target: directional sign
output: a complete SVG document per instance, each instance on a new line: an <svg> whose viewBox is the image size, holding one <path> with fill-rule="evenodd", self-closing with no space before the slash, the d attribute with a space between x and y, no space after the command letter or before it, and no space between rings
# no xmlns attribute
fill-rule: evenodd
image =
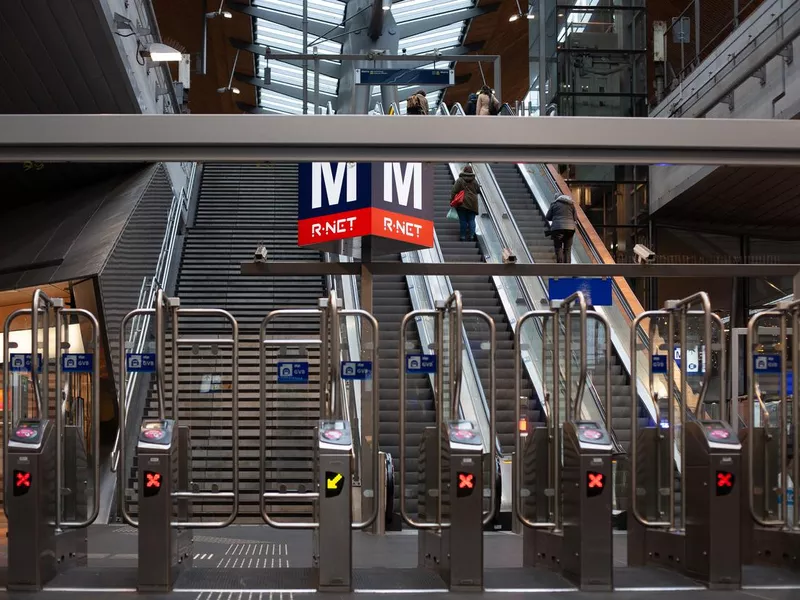
<svg viewBox="0 0 800 600"><path fill-rule="evenodd" d="M652 355L652 364L651 369L654 374L667 374L667 355Z"/></svg>
<svg viewBox="0 0 800 600"><path fill-rule="evenodd" d="M780 374L781 370L781 356L778 354L764 354L760 355L753 356L754 366L754 372L760 374Z"/></svg>
<svg viewBox="0 0 800 600"><path fill-rule="evenodd" d="M372 378L372 361L341 361L341 377L345 380L368 380Z"/></svg>
<svg viewBox="0 0 800 600"><path fill-rule="evenodd" d="M93 354L64 354L62 357L62 371L70 373L88 373L93 371Z"/></svg>
<svg viewBox="0 0 800 600"><path fill-rule="evenodd" d="M10 358L9 370L12 372L31 372L32 364L31 354L11 353ZM37 371L41 373L42 371L42 356L40 352L37 356Z"/></svg>
<svg viewBox="0 0 800 600"><path fill-rule="evenodd" d="M126 356L126 367L128 372L137 373L154 373L156 370L156 357L154 353L128 353Z"/></svg>
<svg viewBox="0 0 800 600"><path fill-rule="evenodd" d="M309 379L309 362L277 362L278 384L289 384L308 383Z"/></svg>
<svg viewBox="0 0 800 600"><path fill-rule="evenodd" d="M355 85L429 85L434 86L438 85L445 86L454 85L455 77L453 69L355 69Z"/></svg>
<svg viewBox="0 0 800 600"><path fill-rule="evenodd" d="M549 278L549 294L550 300L562 300L579 291L583 292L587 303L594 306L608 306L612 305L612 279L585 278Z"/></svg>
<svg viewBox="0 0 800 600"><path fill-rule="evenodd" d="M698 348L689 348L687 352L687 374L696 375L700 375L704 374L704 366L705 359L699 351ZM678 368L681 368L681 357L682 355L680 346L676 345L674 348L674 359Z"/></svg>
<svg viewBox="0 0 800 600"><path fill-rule="evenodd" d="M435 354L406 354L406 372L410 374L428 374L435 373L437 368L437 359Z"/></svg>
<svg viewBox="0 0 800 600"><path fill-rule="evenodd" d="M325 475L326 481L325 492L325 496L329 498L338 496L341 493L344 486L344 478L342 473L330 472L326 472Z"/></svg>

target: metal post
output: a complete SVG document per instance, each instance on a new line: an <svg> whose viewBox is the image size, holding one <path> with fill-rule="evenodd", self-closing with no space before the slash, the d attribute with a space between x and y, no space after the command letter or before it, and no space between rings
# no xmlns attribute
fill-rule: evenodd
<svg viewBox="0 0 800 600"><path fill-rule="evenodd" d="M493 61L494 71L493 75L494 87L495 94L502 102L502 78L501 57L497 56Z"/></svg>
<svg viewBox="0 0 800 600"><path fill-rule="evenodd" d="M378 481L372 481L374 470L372 448L378 444L379 431L373 429L373 413L379 412L375 402L374 382L365 381L361 391L361 419L359 428L361 453L361 490L383 490ZM372 245L370 236L364 236L361 243L360 309L373 315L373 276L370 268L372 260ZM362 492L360 500L363 514L370 514L375 504L378 500L378 491L371 496L365 496ZM375 349L367 348L365 344L370 338L362 335L361 344L361 358L366 359ZM376 533L382 530L382 519L376 519L376 523L372 527L371 532ZM315 90L317 89L318 75L318 61L315 61ZM379 462L380 471L384 471L383 464ZM376 363L373 368L377 367Z"/></svg>
<svg viewBox="0 0 800 600"><path fill-rule="evenodd" d="M546 55L547 51L546 34L546 20L547 16L546 5L546 0L539 0L539 59L538 63L539 77L539 116L545 116L545 109L547 101L545 85L547 74L547 60Z"/></svg>
<svg viewBox="0 0 800 600"><path fill-rule="evenodd" d="M779 418L778 422L780 434L780 496L782 501L779 505L779 516L783 521L785 530L791 529L788 517L788 438L787 381L787 366L786 361L787 357L786 346L787 338L786 313L782 311L780 318L779 336L780 344L780 358L781 364L779 388L780 392ZM793 459L797 461L799 457Z"/></svg>
<svg viewBox="0 0 800 600"><path fill-rule="evenodd" d="M686 480L686 427L688 419L689 407L687 401L689 388L688 383L688 306L683 306L679 314L680 323L679 335L681 351L681 363L680 367L681 377L681 385L680 438L679 445L681 461L681 471L680 475L682 498L680 516L680 531L686 531L686 508L687 502L685 489L687 491ZM697 402L703 402L703 393ZM700 365L700 359L698 355L698 365Z"/></svg>
<svg viewBox="0 0 800 600"><path fill-rule="evenodd" d="M695 21L694 25L695 33L695 59L699 64L700 56L700 30L700 18L701 14L700 5L700 0L694 0L694 17Z"/></svg>
<svg viewBox="0 0 800 600"><path fill-rule="evenodd" d="M561 421L559 417L560 377L560 350L559 346L560 328L560 314L557 310L553 313L553 361L552 406L553 437L550 445L552 449L550 486L553 490L553 522L555 523L554 532L560 532L562 528L561 517L561 488L560 477L561 455Z"/></svg>
<svg viewBox="0 0 800 600"><path fill-rule="evenodd" d="M313 101L314 107L314 114L324 114L320 109L319 103L320 81L320 60L315 55L314 61L314 97ZM312 52L316 55L318 52L316 45ZM368 236L362 239L362 244L364 239L369 239Z"/></svg>
<svg viewBox="0 0 800 600"><path fill-rule="evenodd" d="M207 0L203 0L202 13L202 43L200 57L200 63L197 75L207 75L207 57L208 35L208 22L207 13L208 11Z"/></svg>
<svg viewBox="0 0 800 600"><path fill-rule="evenodd" d="M55 317L55 369L55 399L56 453L56 461L55 466L56 474L55 497L55 530L57 534L61 532L61 525L63 506L63 497L62 493L64 473L63 454L64 423L63 404L61 399L62 393L62 376L60 360L62 331L60 325L61 318L57 307L54 307ZM43 353L43 360L46 365L49 361L49 355ZM49 378L45 383L46 389L49 388ZM45 336L49 337L49 330L45 329ZM46 412L48 409L46 401L44 407ZM95 488L99 482L95 480ZM32 355L32 365L35 365ZM33 312L37 312L36 306ZM93 458L97 460L97 455Z"/></svg>
<svg viewBox="0 0 800 600"><path fill-rule="evenodd" d="M675 400L674 390L675 386L674 351L674 313L670 311L667 318L667 337L666 342L669 354L667 358L667 386L666 403L668 434L667 454L671 456L675 443L675 408L673 404ZM675 476L675 461L671 458L667 461L669 465L667 474L668 478L667 484L669 488L669 531L676 531L675 507L676 503ZM682 364L686 363L682 353ZM660 422L656 426L661 427ZM660 454L657 459L661 460Z"/></svg>
<svg viewBox="0 0 800 600"><path fill-rule="evenodd" d="M302 114L308 114L308 83L307 79L308 71L308 59L304 57L302 64L302 74L303 78L302 87L302 93L303 109ZM307 54L308 48L308 0L303 0L302 9L302 34L303 54Z"/></svg>

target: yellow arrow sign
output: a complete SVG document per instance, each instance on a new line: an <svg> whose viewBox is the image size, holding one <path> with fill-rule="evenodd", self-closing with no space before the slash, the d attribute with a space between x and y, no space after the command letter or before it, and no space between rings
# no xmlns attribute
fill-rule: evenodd
<svg viewBox="0 0 800 600"><path fill-rule="evenodd" d="M341 473L335 475L335 477L327 479L327 489L332 490L337 489L339 483L343 477Z"/></svg>

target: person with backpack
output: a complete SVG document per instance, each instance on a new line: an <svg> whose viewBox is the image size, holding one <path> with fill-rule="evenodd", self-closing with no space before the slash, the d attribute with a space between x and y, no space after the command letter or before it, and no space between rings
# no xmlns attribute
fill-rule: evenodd
<svg viewBox="0 0 800 600"><path fill-rule="evenodd" d="M426 92L421 89L416 92L407 98L406 114L411 115L429 115L429 105L426 96Z"/></svg>
<svg viewBox="0 0 800 600"><path fill-rule="evenodd" d="M553 240L557 263L571 263L571 249L576 226L576 211L573 199L568 195L558 193L544 218L550 222L550 236Z"/></svg>
<svg viewBox="0 0 800 600"><path fill-rule="evenodd" d="M480 116L496 115L500 112L501 105L499 101L496 97L493 90L484 84L479 93L476 104L476 114Z"/></svg>
<svg viewBox="0 0 800 600"><path fill-rule="evenodd" d="M465 110L465 115L472 116L476 115L476 109L478 97L478 93L471 93L468 98Z"/></svg>
<svg viewBox="0 0 800 600"><path fill-rule="evenodd" d="M481 188L477 181L471 165L466 165L461 172L451 191L450 206L456 210L459 220L461 241L475 241L475 220L479 212L478 194Z"/></svg>

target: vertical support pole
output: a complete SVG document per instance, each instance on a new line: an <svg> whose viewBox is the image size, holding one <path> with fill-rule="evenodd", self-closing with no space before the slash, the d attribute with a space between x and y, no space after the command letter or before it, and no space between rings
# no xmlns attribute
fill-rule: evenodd
<svg viewBox="0 0 800 600"><path fill-rule="evenodd" d="M739 4L738 0L733 0L734 25L734 28L738 28L739 24Z"/></svg>
<svg viewBox="0 0 800 600"><path fill-rule="evenodd" d="M55 506L55 532L60 534L63 515L63 497L62 493L64 474L64 439L64 418L62 397L62 366L60 361L62 337L60 307L54 306L53 310L54 318L55 350L54 354L55 362L55 385L54 402L56 434L56 453L55 467L56 473ZM49 377L42 382L45 392L44 398L48 398ZM43 362L48 365L50 358L49 353L43 352ZM34 348L31 363L35 370L35 363L34 359L36 350ZM49 327L44 330L45 339L49 339ZM47 399L43 404L46 415L48 410L47 405ZM49 305L46 310L50 310ZM48 324L46 319L44 323Z"/></svg>
<svg viewBox="0 0 800 600"><path fill-rule="evenodd" d="M200 63L197 75L207 75L207 57L208 35L208 19L206 15L208 10L207 0L203 0L202 13L202 43L200 57Z"/></svg>
<svg viewBox="0 0 800 600"><path fill-rule="evenodd" d="M303 109L302 114L308 114L308 81L307 77L308 73L308 59L303 57L302 66L302 74L303 78L302 87L302 93ZM302 11L302 33L303 55L307 55L308 49L308 0L303 0Z"/></svg>
<svg viewBox="0 0 800 600"><path fill-rule="evenodd" d="M502 75L501 58L500 56L496 56L493 61L493 68L494 72L493 77L493 85L495 93L498 99L502 102Z"/></svg>
<svg viewBox="0 0 800 600"><path fill-rule="evenodd" d="M694 41L695 49L695 60L698 64L700 60L700 47L701 49L700 40L700 19L701 15L700 6L700 0L694 0L694 21L695 37Z"/></svg>
<svg viewBox="0 0 800 600"><path fill-rule="evenodd" d="M546 6L546 0L539 0L539 59L538 63L539 73L539 116L545 116L547 101L545 85L547 74L547 59L546 54L547 50L546 37L546 19L547 15Z"/></svg>
<svg viewBox="0 0 800 600"><path fill-rule="evenodd" d="M317 47L315 45L313 52L315 56L314 60L314 95L313 99L314 109L314 114L324 114L324 111L320 110L319 102L320 80L320 60L316 56L318 53Z"/></svg>
<svg viewBox="0 0 800 600"><path fill-rule="evenodd" d="M378 482L372 480L374 471L372 447L378 443L378 431L373 431L373 421L374 411L378 410L377 399L373 397L372 380L365 380L362 385L360 434L361 438L361 488L362 492L360 501L361 515L370 515L374 509L374 503L378 501L378 494L382 494L383 490L378 487ZM373 313L373 275L371 270L372 254L372 241L370 236L364 236L361 241L361 276L360 305L362 310ZM363 332L363 327L367 324L362 320L361 353L361 360L369 360L373 351L365 345L370 342L371 337ZM368 530L373 533L379 533L381 529L379 522L383 523L385 519L385 514L378 517ZM373 490L373 494L368 496L363 495L363 490ZM354 499L357 505L360 500ZM374 370L378 365L373 365Z"/></svg>

